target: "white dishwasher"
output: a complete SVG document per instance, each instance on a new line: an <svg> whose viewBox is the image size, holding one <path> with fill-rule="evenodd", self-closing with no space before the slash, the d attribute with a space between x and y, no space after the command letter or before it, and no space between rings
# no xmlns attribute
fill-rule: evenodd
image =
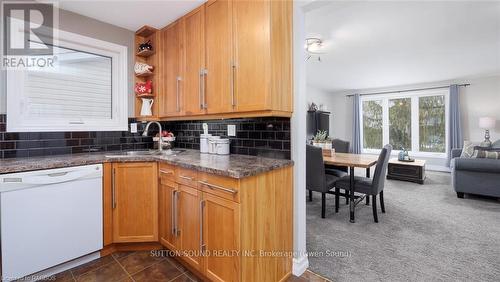
<svg viewBox="0 0 500 282"><path fill-rule="evenodd" d="M102 203L102 164L82 166L0 175L0 232L2 275L2 281L8 281L26 276L99 250L103 248Z"/></svg>

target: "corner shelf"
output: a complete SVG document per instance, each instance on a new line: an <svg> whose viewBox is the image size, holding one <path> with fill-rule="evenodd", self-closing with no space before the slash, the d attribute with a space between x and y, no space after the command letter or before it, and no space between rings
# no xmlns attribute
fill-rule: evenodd
<svg viewBox="0 0 500 282"><path fill-rule="evenodd" d="M141 74L135 74L136 78L137 77L145 78L150 77L154 75L154 73L145 73Z"/></svg>
<svg viewBox="0 0 500 282"><path fill-rule="evenodd" d="M155 54L155 51L153 50L143 50L139 52L135 55L137 56L146 58Z"/></svg>
<svg viewBox="0 0 500 282"><path fill-rule="evenodd" d="M135 83L142 82L142 83L148 80L152 80L152 93L144 95L138 96L134 92L134 103L135 101L134 109L135 117L139 120L158 120L159 114L159 107L158 98L161 87L160 86L161 82L157 73L156 66L160 66L161 40L159 30L150 26L144 26L135 32L135 62L145 63L152 66L155 66L155 70L151 73L135 74ZM153 116L141 116L142 98L153 99L155 100L152 107ZM150 41L153 48L153 50L145 50L139 51L138 48L141 44Z"/></svg>

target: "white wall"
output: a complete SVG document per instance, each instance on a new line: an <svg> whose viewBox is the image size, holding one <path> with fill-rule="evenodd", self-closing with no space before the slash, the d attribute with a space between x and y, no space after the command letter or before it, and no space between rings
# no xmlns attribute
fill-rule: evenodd
<svg viewBox="0 0 500 282"><path fill-rule="evenodd" d="M83 35L114 43L128 47L128 62L129 66L128 71L128 111L130 117L134 115L134 100L133 83L134 79L133 69L135 45L134 40L134 32L106 23L68 11L63 10L59 10L59 29L66 31ZM0 114L6 114L6 101L5 78L5 74L0 72Z"/></svg>
<svg viewBox="0 0 500 282"><path fill-rule="evenodd" d="M500 139L500 76L487 77L477 78L469 81L471 85L462 89L460 97L461 97L461 114L464 138L466 140L477 142L484 140L484 130L478 127L479 118L485 116L491 116L496 118L497 122L496 128L494 130L490 130L491 140L495 141Z"/></svg>
<svg viewBox="0 0 500 282"><path fill-rule="evenodd" d="M475 142L481 142L484 138L484 130L478 128L479 117L486 116L494 116L497 120L497 124L496 129L490 132L492 141L500 140L500 75L493 75L475 78L450 81L445 81L423 84L402 86L380 89L373 89L357 90L342 92L328 92L319 90L313 86L308 85L308 102L312 100L316 100L326 104L328 109L332 112L333 120L330 125L333 138L352 140L352 98L346 97L347 94L387 91L446 85L456 83L470 83L470 86L460 88L461 107L461 116L464 140L469 140ZM432 167L446 167L446 159L439 159L427 158L428 164Z"/></svg>

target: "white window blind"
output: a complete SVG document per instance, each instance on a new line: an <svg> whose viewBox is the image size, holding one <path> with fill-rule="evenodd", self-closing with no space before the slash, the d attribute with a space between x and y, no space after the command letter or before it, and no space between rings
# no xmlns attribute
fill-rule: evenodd
<svg viewBox="0 0 500 282"><path fill-rule="evenodd" d="M8 73L8 110L7 131L38 131L127 130L127 72L126 47L60 31L61 36L58 46L54 46L54 53L57 57L56 67Z"/></svg>

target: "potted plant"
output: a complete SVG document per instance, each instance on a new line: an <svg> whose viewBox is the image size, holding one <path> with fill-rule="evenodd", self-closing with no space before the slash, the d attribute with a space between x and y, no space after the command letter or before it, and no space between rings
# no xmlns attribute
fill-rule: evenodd
<svg viewBox="0 0 500 282"><path fill-rule="evenodd" d="M321 147L323 149L332 149L332 141L328 134L326 130L322 131L323 130L318 130L318 131L314 137L313 140L313 146Z"/></svg>

